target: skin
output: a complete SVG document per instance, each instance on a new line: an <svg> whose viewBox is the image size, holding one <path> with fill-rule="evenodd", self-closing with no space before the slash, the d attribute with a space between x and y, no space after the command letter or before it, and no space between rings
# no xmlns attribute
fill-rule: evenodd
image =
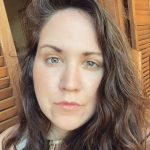
<svg viewBox="0 0 150 150"><path fill-rule="evenodd" d="M54 139L58 139L63 137L70 131L78 128L87 122L91 117L94 114L97 100L97 90L102 78L103 72L103 60L99 46L96 39L96 35L94 27L92 18L87 14L80 10L74 9L68 8L70 9L61 10L55 13L47 22L43 27L40 34L39 43L34 63L33 70L33 78L35 91L38 102L40 107L42 111L52 123L52 128L50 138ZM63 101L66 102L75 102L81 105L76 107L66 106L60 106L55 104Z"/></svg>
<svg viewBox="0 0 150 150"><path fill-rule="evenodd" d="M88 60L97 61L102 64L103 60L101 55L93 55L87 56L81 55L85 52L96 52L100 53L100 49L97 44L96 39L94 28L92 24L92 19L88 15L83 12L75 10L68 9L68 10L61 11L54 15L45 25L40 35L40 41L35 61L34 63L33 74L35 90L38 100L38 102L44 114L50 119L53 124L53 130L56 134L52 136L50 133L50 138L58 138L65 135L68 132L79 127L87 121L93 114L95 109L96 101L96 94L97 88L101 80L103 74L103 70L102 66L95 68L84 64ZM55 101L63 100L61 99L71 101L73 100L85 105L83 107L75 111L59 109L54 105ZM17 126L16 125L6 130L0 134L0 149L2 149L2 141L5 136L9 135L16 130ZM52 56L58 56L63 59L63 63L50 65L46 60ZM52 44L63 49L63 54L56 53L53 49L46 47L41 49L40 47L45 44ZM150 136L147 140L147 148L150 148ZM9 150L15 150L12 146ZM148 134L150 130L148 130L147 133Z"/></svg>

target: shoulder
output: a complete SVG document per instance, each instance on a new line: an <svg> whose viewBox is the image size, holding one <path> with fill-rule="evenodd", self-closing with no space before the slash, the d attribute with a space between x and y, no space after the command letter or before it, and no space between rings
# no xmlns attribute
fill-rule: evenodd
<svg viewBox="0 0 150 150"><path fill-rule="evenodd" d="M0 134L0 150L2 149L2 142L4 138L5 140L5 136L6 137L12 133L14 132L18 125L15 125L7 129Z"/></svg>

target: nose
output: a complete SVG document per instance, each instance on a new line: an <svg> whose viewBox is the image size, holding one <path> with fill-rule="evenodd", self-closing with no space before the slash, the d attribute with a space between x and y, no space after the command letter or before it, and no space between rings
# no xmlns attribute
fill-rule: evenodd
<svg viewBox="0 0 150 150"><path fill-rule="evenodd" d="M79 68L71 66L69 66L65 68L62 74L60 81L59 88L64 91L72 92L76 92L80 91L81 87L81 80Z"/></svg>

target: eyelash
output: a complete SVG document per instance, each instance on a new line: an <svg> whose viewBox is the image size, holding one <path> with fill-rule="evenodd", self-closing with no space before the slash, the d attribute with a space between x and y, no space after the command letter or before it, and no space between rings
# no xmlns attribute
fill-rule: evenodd
<svg viewBox="0 0 150 150"><path fill-rule="evenodd" d="M56 57L52 56L54 57L50 57L46 59L46 62L49 64L53 65L60 63L60 60L62 63L62 60L58 57ZM56 61L57 58L57 63L55 62L51 62L54 61ZM50 63L49 61L50 59ZM56 60L54 60L54 59L55 59Z"/></svg>
<svg viewBox="0 0 150 150"><path fill-rule="evenodd" d="M87 65L88 69L95 69L100 68L101 65L98 63L92 60L86 60L85 62L84 60L83 67L87 68L86 67ZM62 59L58 57L54 56L53 56L51 57L50 57L46 59L46 63L50 65L56 65L60 63L63 63Z"/></svg>
<svg viewBox="0 0 150 150"><path fill-rule="evenodd" d="M88 68L95 68L95 69L100 67L100 65L94 61L92 60L88 60L83 63L88 66ZM87 64L85 64L85 63L86 63Z"/></svg>

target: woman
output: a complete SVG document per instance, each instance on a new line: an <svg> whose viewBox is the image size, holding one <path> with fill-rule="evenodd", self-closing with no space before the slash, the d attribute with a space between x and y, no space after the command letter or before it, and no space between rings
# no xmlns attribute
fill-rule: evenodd
<svg viewBox="0 0 150 150"><path fill-rule="evenodd" d="M31 33L30 40L30 49L25 59L25 62L22 68L21 90L22 94L22 109L20 115L20 121L18 125L8 130L1 135L3 150L7 150L10 148L20 150L46 150L50 149L63 150L142 150L146 149L145 130L143 130L145 124L144 115L144 99L142 96L139 84L134 71L131 60L128 53L129 47L125 39L103 8L100 7L97 1L91 0L33 0L27 8L28 21L26 25Z"/></svg>

